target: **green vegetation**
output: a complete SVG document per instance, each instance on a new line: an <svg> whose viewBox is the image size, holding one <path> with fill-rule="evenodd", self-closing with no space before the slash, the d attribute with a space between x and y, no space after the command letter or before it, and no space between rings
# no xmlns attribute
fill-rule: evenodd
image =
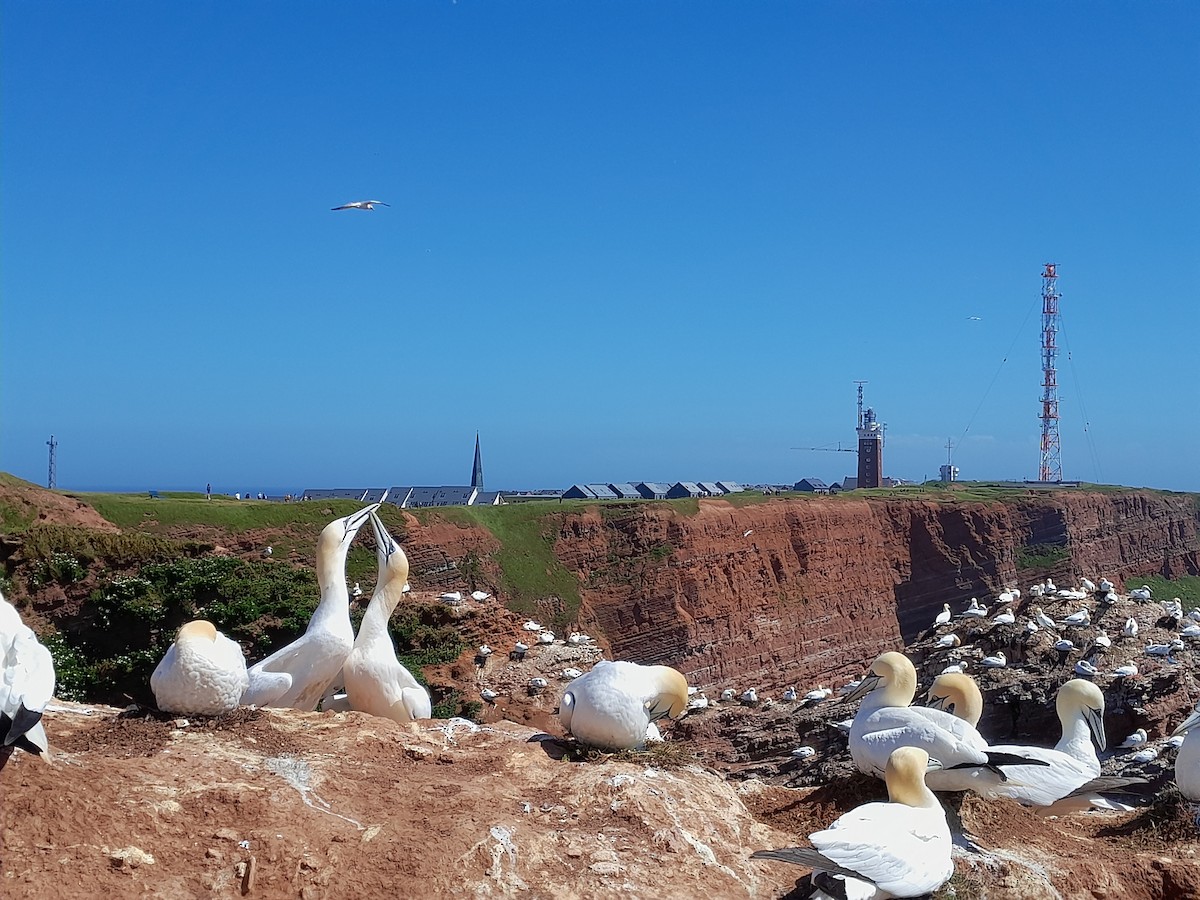
<svg viewBox="0 0 1200 900"><path fill-rule="evenodd" d="M1069 559L1070 553L1066 547L1044 544L1036 544L1017 548L1016 561L1018 569L1043 569L1050 568Z"/></svg>
<svg viewBox="0 0 1200 900"><path fill-rule="evenodd" d="M1146 585L1151 588L1153 597L1160 600L1168 600L1175 597L1179 597L1186 611L1200 606L1200 576L1185 575L1174 579L1169 579L1159 576L1137 577L1128 579L1125 585L1126 591Z"/></svg>
<svg viewBox="0 0 1200 900"><path fill-rule="evenodd" d="M141 494L73 493L67 495L89 504L106 519L122 528L135 528L143 531L160 532L181 525L207 525L235 533L264 528L286 529L292 526L300 526L308 533L315 526L317 532L334 517L348 515L362 507L354 500L327 500L286 503L254 500L239 500L215 495L210 502L201 495L182 493L168 493L155 500Z"/></svg>

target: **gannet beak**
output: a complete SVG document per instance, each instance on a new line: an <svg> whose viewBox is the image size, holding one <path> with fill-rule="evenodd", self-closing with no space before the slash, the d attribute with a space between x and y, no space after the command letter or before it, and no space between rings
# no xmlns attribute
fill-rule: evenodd
<svg viewBox="0 0 1200 900"><path fill-rule="evenodd" d="M852 691L844 697L842 702L852 702L864 696L875 688L881 680L882 677L872 672L863 678L858 686Z"/></svg>
<svg viewBox="0 0 1200 900"><path fill-rule="evenodd" d="M342 520L345 530L342 542L349 543L359 530L367 521L370 516L374 514L381 504L376 503L346 517Z"/></svg>
<svg viewBox="0 0 1200 900"><path fill-rule="evenodd" d="M934 709L944 710L950 699L948 696L942 695L930 695L928 699L927 707Z"/></svg>
<svg viewBox="0 0 1200 900"><path fill-rule="evenodd" d="M1084 706L1083 712L1086 723L1100 751L1106 750L1106 736L1103 721L1103 711L1089 706Z"/></svg>
<svg viewBox="0 0 1200 900"><path fill-rule="evenodd" d="M377 554L381 561L381 565L386 563L386 561L397 548L396 543L376 513L373 512L369 515L377 546Z"/></svg>
<svg viewBox="0 0 1200 900"><path fill-rule="evenodd" d="M933 771L942 770L944 767L940 760L930 757L927 762L926 771Z"/></svg>
<svg viewBox="0 0 1200 900"><path fill-rule="evenodd" d="M1200 724L1200 707L1198 707L1172 732L1172 736L1179 735Z"/></svg>

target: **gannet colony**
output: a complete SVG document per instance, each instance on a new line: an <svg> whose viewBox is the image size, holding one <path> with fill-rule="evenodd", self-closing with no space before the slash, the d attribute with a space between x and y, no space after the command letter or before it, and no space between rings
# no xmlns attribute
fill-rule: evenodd
<svg viewBox="0 0 1200 900"><path fill-rule="evenodd" d="M919 689L914 663L900 651L883 652L860 679L841 688L842 703L861 701L852 718L837 727L848 730L850 758L861 772L884 779L888 800L860 805L814 833L795 835L801 846L762 849L752 855L764 865L786 863L811 869L813 897L923 897L946 883L953 874L951 829L941 794L962 791L1014 800L1047 815L1101 814L1126 808L1148 789L1144 778L1102 776L1099 753L1106 751L1104 695L1092 680L1101 674L1128 679L1138 672L1132 663L1105 672L1103 658L1113 639L1090 623L1098 608L1120 599L1112 582L1083 579L1079 589L1060 589L1048 580L1027 591L1039 603L1025 619L1015 610L1023 593L1014 586L1000 593L990 609L976 598L956 613L948 603L929 625L938 649L956 653L962 644L955 625L970 620L1024 621L1025 633L1070 631L1088 649L1055 699L1062 734L1052 746L999 743L978 730L984 699L963 658L946 666L924 693L925 705L913 705ZM430 694L396 656L386 625L408 587L409 560L377 515L377 503L329 523L317 538L319 603L303 636L248 668L240 647L205 620L186 623L154 672L149 683L161 712L189 716L220 716L242 706L353 710L405 723L431 717ZM587 670L565 667L557 709L562 728L580 745L603 751L636 751L662 739L657 722L702 712L715 702L694 690L675 667L599 659ZM12 753L47 754L53 744L41 721L55 686L52 658L10 603L0 597L0 733L5 761ZM1200 705L1165 742L1150 742L1144 731L1134 732L1121 746L1148 760L1165 751L1175 752L1174 780L1184 797L1200 802ZM356 636L352 630L346 563L351 542L368 522L374 534L378 569L376 586ZM1171 642L1145 645L1144 654L1169 658L1189 640L1200 638L1200 611L1185 613L1177 599L1156 604L1148 586L1129 596L1160 608L1181 636ZM523 625L533 643L516 642L509 657L518 660L537 647L590 645L591 638L576 631L562 642L532 618ZM820 685L804 694L789 685L780 698L801 708L830 701L835 690ZM764 700L751 685L744 690L724 689L719 702L755 705ZM1044 611L1053 598L1079 607L1057 620ZM983 668L1004 668L1009 660L997 652L978 662ZM802 745L790 754L797 763L806 764L818 751ZM1137 640L1137 616L1129 618L1119 640ZM530 694L550 690L550 679L538 676L528 683ZM1078 647L1064 636L1053 644L1064 656ZM442 596L445 603L462 604L461 591ZM477 662L495 652L485 644L478 647ZM491 702L498 693L484 685L480 697ZM490 596L477 590L472 598L479 603Z"/></svg>

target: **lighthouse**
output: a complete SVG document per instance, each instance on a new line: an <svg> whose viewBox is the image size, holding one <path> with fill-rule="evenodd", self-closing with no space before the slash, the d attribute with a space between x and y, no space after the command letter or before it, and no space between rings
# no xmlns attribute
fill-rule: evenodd
<svg viewBox="0 0 1200 900"><path fill-rule="evenodd" d="M882 459L883 431L872 408L867 408L863 414L861 422L857 429L858 437L858 465L857 488L876 488L882 486Z"/></svg>

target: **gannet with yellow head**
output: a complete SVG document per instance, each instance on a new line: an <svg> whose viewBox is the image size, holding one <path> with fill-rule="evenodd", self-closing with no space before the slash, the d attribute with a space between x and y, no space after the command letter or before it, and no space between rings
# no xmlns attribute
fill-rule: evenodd
<svg viewBox="0 0 1200 900"><path fill-rule="evenodd" d="M559 705L560 724L582 743L606 750L622 750L643 747L650 724L665 716L678 717L686 709L688 698L687 682L682 674L669 666L645 666L631 662L601 660L588 672L573 680L564 692Z"/></svg>
<svg viewBox="0 0 1200 900"><path fill-rule="evenodd" d="M864 804L841 816L826 829L809 835L813 848L791 848L753 852L752 858L777 860L813 868L813 885L824 893L814 895L862 899L924 896L940 888L953 874L951 834L944 809L926 784L927 768L937 765L922 748L904 746L892 750L883 768L890 801Z"/></svg>
<svg viewBox="0 0 1200 900"><path fill-rule="evenodd" d="M348 516L334 520L322 530L317 547L317 577L321 598L305 632L296 640L248 669L249 685L241 700L243 705L290 708L313 711L325 693L327 688L341 670L353 646L354 634L349 614L349 596L345 572L347 555L353 538L381 503L376 503Z"/></svg>
<svg viewBox="0 0 1200 900"><path fill-rule="evenodd" d="M349 708L401 722L431 717L431 700L428 692L398 660L388 630L388 622L402 595L410 571L406 555L376 514L371 512L370 521L375 535L378 565L378 580L352 649L342 669Z"/></svg>
<svg viewBox="0 0 1200 900"><path fill-rule="evenodd" d="M181 627L175 640L151 675L150 685L159 709L165 712L188 715L220 715L236 709L249 683L244 655L238 644L218 631L210 621L195 620Z"/></svg>

